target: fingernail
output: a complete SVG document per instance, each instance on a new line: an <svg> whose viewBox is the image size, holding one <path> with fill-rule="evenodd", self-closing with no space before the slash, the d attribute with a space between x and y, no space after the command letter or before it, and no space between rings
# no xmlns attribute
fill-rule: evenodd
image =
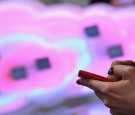
<svg viewBox="0 0 135 115"><path fill-rule="evenodd" d="M109 75L114 75L113 67L111 67L108 72Z"/></svg>
<svg viewBox="0 0 135 115"><path fill-rule="evenodd" d="M77 80L76 83L80 85L81 84L80 80Z"/></svg>

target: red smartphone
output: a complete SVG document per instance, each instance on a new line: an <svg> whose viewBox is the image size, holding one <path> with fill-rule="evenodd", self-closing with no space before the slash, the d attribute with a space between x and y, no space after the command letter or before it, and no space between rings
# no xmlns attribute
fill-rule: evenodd
<svg viewBox="0 0 135 115"><path fill-rule="evenodd" d="M80 70L78 74L79 77L87 79L91 79L96 80L108 82L117 82L117 80L115 80L103 77L99 75L92 73L86 71Z"/></svg>

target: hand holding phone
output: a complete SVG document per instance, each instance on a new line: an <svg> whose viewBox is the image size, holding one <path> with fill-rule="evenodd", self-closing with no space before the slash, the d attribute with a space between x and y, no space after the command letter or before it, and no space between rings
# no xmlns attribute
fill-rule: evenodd
<svg viewBox="0 0 135 115"><path fill-rule="evenodd" d="M78 74L79 77L86 79L90 79L102 81L109 82L116 82L118 81L113 79L107 78L106 78L102 76L92 73L81 70L80 70Z"/></svg>

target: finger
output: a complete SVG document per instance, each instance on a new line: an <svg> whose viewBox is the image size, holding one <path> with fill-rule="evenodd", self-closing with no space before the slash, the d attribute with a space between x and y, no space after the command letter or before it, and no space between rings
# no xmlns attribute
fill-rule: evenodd
<svg viewBox="0 0 135 115"><path fill-rule="evenodd" d="M108 77L112 79L120 80L122 79L118 79L115 75L114 77L113 67L116 65L127 65L135 67L135 62L131 60L127 60L123 61L116 60L112 62L111 67L108 72L108 75L111 75L109 76Z"/></svg>
<svg viewBox="0 0 135 115"><path fill-rule="evenodd" d="M108 78L113 79L118 81L122 80L122 77L120 76L115 75L114 72L114 68L111 68L108 73L109 77L108 75Z"/></svg>
<svg viewBox="0 0 135 115"><path fill-rule="evenodd" d="M126 87L129 81L125 81L123 80L116 82L104 82L95 80L85 79L79 79L79 84L87 87L94 90L96 92L103 94L103 95L112 96L116 94L118 95L121 94L125 93L124 90L120 90L124 88L122 87Z"/></svg>
<svg viewBox="0 0 135 115"><path fill-rule="evenodd" d="M123 61L116 60L112 62L111 67L114 67L116 65L127 65L135 67L135 62L131 60L127 60Z"/></svg>
<svg viewBox="0 0 135 115"><path fill-rule="evenodd" d="M115 65L113 70L115 75L119 80L121 76L122 79L129 79L135 75L135 67L123 65Z"/></svg>
<svg viewBox="0 0 135 115"><path fill-rule="evenodd" d="M109 89L108 88L109 84L113 84L109 82L104 82L95 80L87 79L81 79L79 80L81 85L86 86L92 89L101 93L107 92L105 91Z"/></svg>

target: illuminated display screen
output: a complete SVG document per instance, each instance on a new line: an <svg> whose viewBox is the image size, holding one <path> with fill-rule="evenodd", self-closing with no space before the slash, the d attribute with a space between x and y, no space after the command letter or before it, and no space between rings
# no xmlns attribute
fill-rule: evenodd
<svg viewBox="0 0 135 115"><path fill-rule="evenodd" d="M108 69L113 59L135 59L134 50L134 44L133 44L135 33L133 28L135 23L134 16L135 18L134 9L124 9L118 11L110 6L101 4L102 5L96 5L91 7L83 8L71 5L63 5L49 6L47 7L41 3L30 1L28 2L8 1L2 3L0 9L0 24L2 28L0 28L0 50L1 54L0 75L0 91L2 95L0 97L0 114L9 113L20 112L25 110L30 112L38 113L39 111L45 114L56 115L62 113L65 115L99 115L97 114L104 115L109 113L109 110L102 105L95 99L94 94L90 89L78 86L75 82L77 79L78 72L80 69L89 71L103 75L106 75ZM88 39L97 37L99 39ZM36 104L30 104L34 102ZM31 109L27 108L31 107Z"/></svg>

